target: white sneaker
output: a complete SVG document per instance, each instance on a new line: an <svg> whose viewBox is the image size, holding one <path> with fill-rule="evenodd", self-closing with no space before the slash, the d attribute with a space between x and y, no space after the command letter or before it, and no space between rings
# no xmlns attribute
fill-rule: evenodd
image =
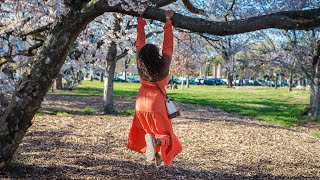
<svg viewBox="0 0 320 180"><path fill-rule="evenodd" d="M146 134L145 136L146 146L147 144L146 151L146 155L145 153L147 160L147 161L151 162L154 161L155 157L156 150L155 148L156 144L155 146L155 140L150 134Z"/></svg>

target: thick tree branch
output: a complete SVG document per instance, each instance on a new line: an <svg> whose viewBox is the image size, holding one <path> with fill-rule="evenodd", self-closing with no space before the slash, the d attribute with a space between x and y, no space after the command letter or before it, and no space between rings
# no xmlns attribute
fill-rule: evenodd
<svg viewBox="0 0 320 180"><path fill-rule="evenodd" d="M174 14L173 18L172 18L174 26L185 29L195 32L212 34L222 36L237 34L259 30L261 29L276 28L280 29L305 30L314 29L312 28L320 27L320 8L316 9L296 11L286 11L260 16L239 20L235 20L227 22L219 22L211 21L199 18L194 18L187 16L179 14ZM112 7L107 4L104 0L100 0L96 2L94 7L88 7L84 11L92 13L93 9L97 12L101 13L108 12L117 12L134 16L139 16L137 12L133 11L126 11L118 5ZM150 7L143 16L147 18L165 22L164 10L154 7Z"/></svg>
<svg viewBox="0 0 320 180"><path fill-rule="evenodd" d="M65 6L66 6L75 11L79 10L80 9L84 6L85 6L86 3L90 2L90 0L64 0L64 2Z"/></svg>
<svg viewBox="0 0 320 180"><path fill-rule="evenodd" d="M177 1L178 0L149 0L151 3L156 5L156 7L162 7Z"/></svg>

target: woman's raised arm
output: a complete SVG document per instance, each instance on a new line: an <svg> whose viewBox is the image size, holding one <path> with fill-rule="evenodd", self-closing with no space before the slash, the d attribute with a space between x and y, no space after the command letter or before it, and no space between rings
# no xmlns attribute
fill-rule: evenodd
<svg viewBox="0 0 320 180"><path fill-rule="evenodd" d="M174 12L175 11L170 10L169 11L165 11L165 15L167 20L164 26L164 34L163 49L162 54L167 56L171 59L172 59L173 51L173 37L172 24L171 17L173 16Z"/></svg>
<svg viewBox="0 0 320 180"><path fill-rule="evenodd" d="M144 28L146 24L146 22L143 18L139 17L138 16L137 22L138 20L137 32L136 47L137 52L139 52L141 48L145 45L146 39L145 31Z"/></svg>

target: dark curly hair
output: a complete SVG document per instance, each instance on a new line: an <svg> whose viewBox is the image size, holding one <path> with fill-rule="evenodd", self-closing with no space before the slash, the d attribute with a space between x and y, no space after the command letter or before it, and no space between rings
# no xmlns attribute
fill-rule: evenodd
<svg viewBox="0 0 320 180"><path fill-rule="evenodd" d="M138 54L138 59L139 67L145 75L149 76L149 77L153 78L161 76L164 71L165 67L165 63L162 58L162 57L159 53L159 49L156 45L152 44L145 44L141 49Z"/></svg>

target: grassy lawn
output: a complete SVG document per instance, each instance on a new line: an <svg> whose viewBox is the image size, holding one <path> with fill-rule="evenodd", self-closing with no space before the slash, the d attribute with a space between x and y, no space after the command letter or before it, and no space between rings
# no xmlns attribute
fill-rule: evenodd
<svg viewBox="0 0 320 180"><path fill-rule="evenodd" d="M186 88L183 90L167 90L169 97L174 98L174 100L179 102L213 106L227 111L255 118L273 124L278 124L286 126L291 126L300 119L304 118L300 114L300 113L304 107L308 105L309 101L309 91L294 90L293 92L288 92L286 87L277 89L266 87L236 87L236 89L229 89L224 86L192 86L188 89ZM93 96L101 96L103 92L103 83L96 81L91 82L89 81L84 81L84 84L71 91L58 91L59 94ZM114 83L114 96L136 96L138 90L140 86L140 83Z"/></svg>

